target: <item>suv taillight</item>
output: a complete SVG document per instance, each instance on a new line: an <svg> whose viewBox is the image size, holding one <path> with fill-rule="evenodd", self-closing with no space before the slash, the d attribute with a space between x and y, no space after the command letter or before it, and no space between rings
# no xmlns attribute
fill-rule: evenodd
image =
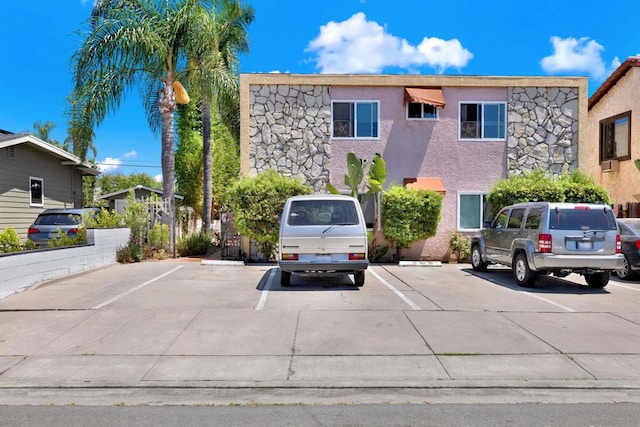
<svg viewBox="0 0 640 427"><path fill-rule="evenodd" d="M40 232L39 229L38 229L34 227L29 227L28 229L28 233L27 233L28 235L35 234Z"/></svg>
<svg viewBox="0 0 640 427"><path fill-rule="evenodd" d="M621 238L619 234L617 235L616 236L616 254L618 254L622 252L621 247Z"/></svg>
<svg viewBox="0 0 640 427"><path fill-rule="evenodd" d="M542 253L551 253L552 251L552 238L551 234L549 234L541 233L540 235L539 233L538 247L538 251Z"/></svg>
<svg viewBox="0 0 640 427"><path fill-rule="evenodd" d="M635 243L635 247L638 248L636 249L640 251L640 240L636 240Z"/></svg>

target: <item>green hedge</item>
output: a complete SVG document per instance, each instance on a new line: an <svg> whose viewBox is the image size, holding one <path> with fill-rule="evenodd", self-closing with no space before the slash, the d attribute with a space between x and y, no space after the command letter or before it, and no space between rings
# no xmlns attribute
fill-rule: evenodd
<svg viewBox="0 0 640 427"><path fill-rule="evenodd" d="M501 208L516 203L542 201L555 202L600 203L611 204L610 197L605 189L591 178L576 170L555 180L550 176L541 170L537 170L532 173L504 178L497 182L487 195L487 201L492 205L492 217L495 217Z"/></svg>
<svg viewBox="0 0 640 427"><path fill-rule="evenodd" d="M279 232L279 217L282 213L286 200L292 196L311 193L310 189L296 179L281 175L272 169L252 177L246 177L235 183L229 193L229 200L233 215L234 224L239 233L256 241L259 250L265 259L270 259L277 247Z"/></svg>
<svg viewBox="0 0 640 427"><path fill-rule="evenodd" d="M434 191L409 189L393 184L382 196L382 224L385 238L396 247L396 257L401 249L409 247L412 243L435 235L441 216L443 197L440 193Z"/></svg>

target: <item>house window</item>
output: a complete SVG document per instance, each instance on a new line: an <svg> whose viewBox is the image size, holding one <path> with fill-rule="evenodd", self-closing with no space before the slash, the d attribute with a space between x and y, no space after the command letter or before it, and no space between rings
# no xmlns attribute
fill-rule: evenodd
<svg viewBox="0 0 640 427"><path fill-rule="evenodd" d="M379 134L379 101L355 101L353 102L333 102L332 106L333 128L333 138L378 138Z"/></svg>
<svg viewBox="0 0 640 427"><path fill-rule="evenodd" d="M506 103L487 102L475 103L461 102L459 110L459 139L488 140L504 140L506 132Z"/></svg>
<svg viewBox="0 0 640 427"><path fill-rule="evenodd" d="M411 102L407 104L407 119L438 119L438 107L428 104Z"/></svg>
<svg viewBox="0 0 640 427"><path fill-rule="evenodd" d="M44 205L43 188L43 178L29 177L30 199L30 206L38 206L42 207Z"/></svg>
<svg viewBox="0 0 640 427"><path fill-rule="evenodd" d="M631 111L629 111L600 121L600 161L609 160L626 160L630 159Z"/></svg>
<svg viewBox="0 0 640 427"><path fill-rule="evenodd" d="M486 200L486 195L483 193L458 193L458 230L478 230L482 228L484 223L489 219L490 215L489 210L489 206Z"/></svg>

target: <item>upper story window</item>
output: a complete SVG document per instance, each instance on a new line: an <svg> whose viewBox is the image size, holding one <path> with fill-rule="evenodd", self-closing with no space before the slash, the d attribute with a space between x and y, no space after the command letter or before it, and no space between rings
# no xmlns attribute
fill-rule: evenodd
<svg viewBox="0 0 640 427"><path fill-rule="evenodd" d="M506 133L506 103L502 102L461 102L459 105L459 139L464 140L504 140Z"/></svg>
<svg viewBox="0 0 640 427"><path fill-rule="evenodd" d="M332 103L333 133L333 138L379 138L379 101L340 101Z"/></svg>
<svg viewBox="0 0 640 427"><path fill-rule="evenodd" d="M40 207L44 206L43 185L43 178L29 177L30 199L30 206L40 206Z"/></svg>
<svg viewBox="0 0 640 427"><path fill-rule="evenodd" d="M438 107L428 104L413 102L407 103L407 119L415 119L438 120Z"/></svg>
<svg viewBox="0 0 640 427"><path fill-rule="evenodd" d="M626 160L630 159L631 124L631 111L626 112L600 121L600 161L609 160Z"/></svg>

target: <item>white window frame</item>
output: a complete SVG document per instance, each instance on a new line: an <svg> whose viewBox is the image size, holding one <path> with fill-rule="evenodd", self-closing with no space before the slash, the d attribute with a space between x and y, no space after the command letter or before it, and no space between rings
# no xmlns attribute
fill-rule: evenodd
<svg viewBox="0 0 640 427"><path fill-rule="evenodd" d="M359 100L338 100L332 100L331 107L331 113L332 117L331 122L331 138L335 140L339 139L350 140L380 140L380 100L371 100L367 99ZM334 103L349 103L354 104L354 137L348 137L334 136ZM377 123L376 122L377 130L377 137L369 136L357 136L357 123L356 119L357 115L357 103L368 103L376 105Z"/></svg>
<svg viewBox="0 0 640 427"><path fill-rule="evenodd" d="M486 198L487 192L477 191L469 191L467 192L458 192L457 197L457 208L456 223L456 227L458 231L476 231L480 230L483 226L484 219L483 217L487 202L486 203ZM460 223L461 217L461 200L462 196L480 196L480 228L462 228Z"/></svg>
<svg viewBox="0 0 640 427"><path fill-rule="evenodd" d="M458 115L457 119L458 125L458 141L506 141L507 137L507 124L508 118L507 103L504 101L458 101ZM481 136L478 138L462 138L462 119L461 108L462 104L473 104L480 105L482 109L480 127ZM504 105L504 122L503 126L504 138L487 138L483 137L484 131L485 109L485 105Z"/></svg>
<svg viewBox="0 0 640 427"><path fill-rule="evenodd" d="M424 117L424 106L429 104L422 103L416 102L406 102L405 115L406 120L411 121L435 121L439 120L440 108L436 106L431 106L435 109L436 113L435 117ZM422 117L418 118L414 117L409 117L409 104L420 104L422 108Z"/></svg>
<svg viewBox="0 0 640 427"><path fill-rule="evenodd" d="M31 176L29 176L28 186L29 198L30 206L39 207L44 207L44 182L43 178ZM38 181L40 182L41 192L41 202L39 203L34 203L33 198L33 194L31 190L33 180L34 181Z"/></svg>

